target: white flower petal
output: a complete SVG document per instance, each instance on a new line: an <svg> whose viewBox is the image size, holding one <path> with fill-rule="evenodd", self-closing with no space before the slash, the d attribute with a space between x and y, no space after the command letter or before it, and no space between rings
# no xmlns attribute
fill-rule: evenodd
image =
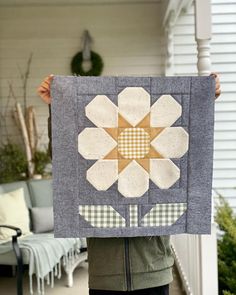
<svg viewBox="0 0 236 295"><path fill-rule="evenodd" d="M180 104L170 95L163 95L152 105L151 109L151 113L150 124L153 127L166 127L170 126L180 117L182 112L182 108Z"/></svg>
<svg viewBox="0 0 236 295"><path fill-rule="evenodd" d="M105 157L117 144L115 140L104 130L101 128L85 128L78 136L78 150L81 155L86 159L100 159Z"/></svg>
<svg viewBox="0 0 236 295"><path fill-rule="evenodd" d="M158 152L164 157L167 158L179 158L181 157L187 152L189 143L188 142L188 133L181 127L167 127L151 142L151 144L155 149Z"/></svg>
<svg viewBox="0 0 236 295"><path fill-rule="evenodd" d="M159 188L163 189L167 189L171 187L180 177L180 170L171 160L167 159L150 159L150 178Z"/></svg>
<svg viewBox="0 0 236 295"><path fill-rule="evenodd" d="M140 87L128 87L118 94L118 103L119 113L133 126L137 125L150 111L150 96L149 94L144 88Z"/></svg>
<svg viewBox="0 0 236 295"><path fill-rule="evenodd" d="M97 95L86 107L85 109L86 115L89 119L92 122L98 127L117 127L118 125L118 109L117 107L107 96L103 95Z"/></svg>
<svg viewBox="0 0 236 295"><path fill-rule="evenodd" d="M99 160L87 170L87 180L99 191L105 191L111 186L115 183L118 177L118 160Z"/></svg>
<svg viewBox="0 0 236 295"><path fill-rule="evenodd" d="M149 186L149 174L135 161L133 161L119 174L118 179L118 191L125 197L140 197L148 190Z"/></svg>

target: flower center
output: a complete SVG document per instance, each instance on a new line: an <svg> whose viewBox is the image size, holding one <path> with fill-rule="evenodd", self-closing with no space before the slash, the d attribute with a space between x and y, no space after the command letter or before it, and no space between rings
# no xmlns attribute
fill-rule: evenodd
<svg viewBox="0 0 236 295"><path fill-rule="evenodd" d="M118 150L123 157L127 159L142 158L149 152L150 146L150 138L148 133L142 128L127 128L122 132L121 132L118 138Z"/></svg>

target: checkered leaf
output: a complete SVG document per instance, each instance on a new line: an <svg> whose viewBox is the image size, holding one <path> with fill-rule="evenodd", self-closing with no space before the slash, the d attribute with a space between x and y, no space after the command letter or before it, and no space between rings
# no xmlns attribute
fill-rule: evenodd
<svg viewBox="0 0 236 295"><path fill-rule="evenodd" d="M89 222L92 226L102 228L110 228L125 227L125 219L113 208L109 205L79 205L79 214L84 217L85 220Z"/></svg>
<svg viewBox="0 0 236 295"><path fill-rule="evenodd" d="M142 225L145 226L168 226L174 224L177 220L185 211L187 207L186 203L169 203L165 204L158 204L149 211L142 219Z"/></svg>

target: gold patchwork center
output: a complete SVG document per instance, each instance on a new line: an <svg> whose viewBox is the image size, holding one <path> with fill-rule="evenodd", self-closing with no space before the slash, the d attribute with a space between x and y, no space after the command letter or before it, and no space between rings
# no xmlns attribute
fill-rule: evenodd
<svg viewBox="0 0 236 295"><path fill-rule="evenodd" d="M125 130L121 132L118 138L118 150L121 155L125 158L127 159L144 158L147 153L149 152L150 146L150 137L148 133L142 128L126 128Z"/></svg>

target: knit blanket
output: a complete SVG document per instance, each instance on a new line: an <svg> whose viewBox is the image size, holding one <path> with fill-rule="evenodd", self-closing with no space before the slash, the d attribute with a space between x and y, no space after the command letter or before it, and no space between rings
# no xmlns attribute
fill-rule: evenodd
<svg viewBox="0 0 236 295"><path fill-rule="evenodd" d="M79 254L75 251L78 250L81 245L80 239L71 238L67 239L55 239L53 233L43 233L38 234L34 234L18 240L19 247L23 249L27 249L29 253L29 280L30 294L33 294L33 274L35 274L37 281L37 294L45 294L45 282L52 287L54 286L54 276L61 277L61 264L63 263L65 267L66 267L75 260L75 255Z"/></svg>
<svg viewBox="0 0 236 295"><path fill-rule="evenodd" d="M211 202L213 151L214 105L215 82L213 76L199 77L83 77L54 75L51 87L52 104L51 109L53 184L55 237L121 237L161 235L185 233L196 234L211 234Z"/></svg>

